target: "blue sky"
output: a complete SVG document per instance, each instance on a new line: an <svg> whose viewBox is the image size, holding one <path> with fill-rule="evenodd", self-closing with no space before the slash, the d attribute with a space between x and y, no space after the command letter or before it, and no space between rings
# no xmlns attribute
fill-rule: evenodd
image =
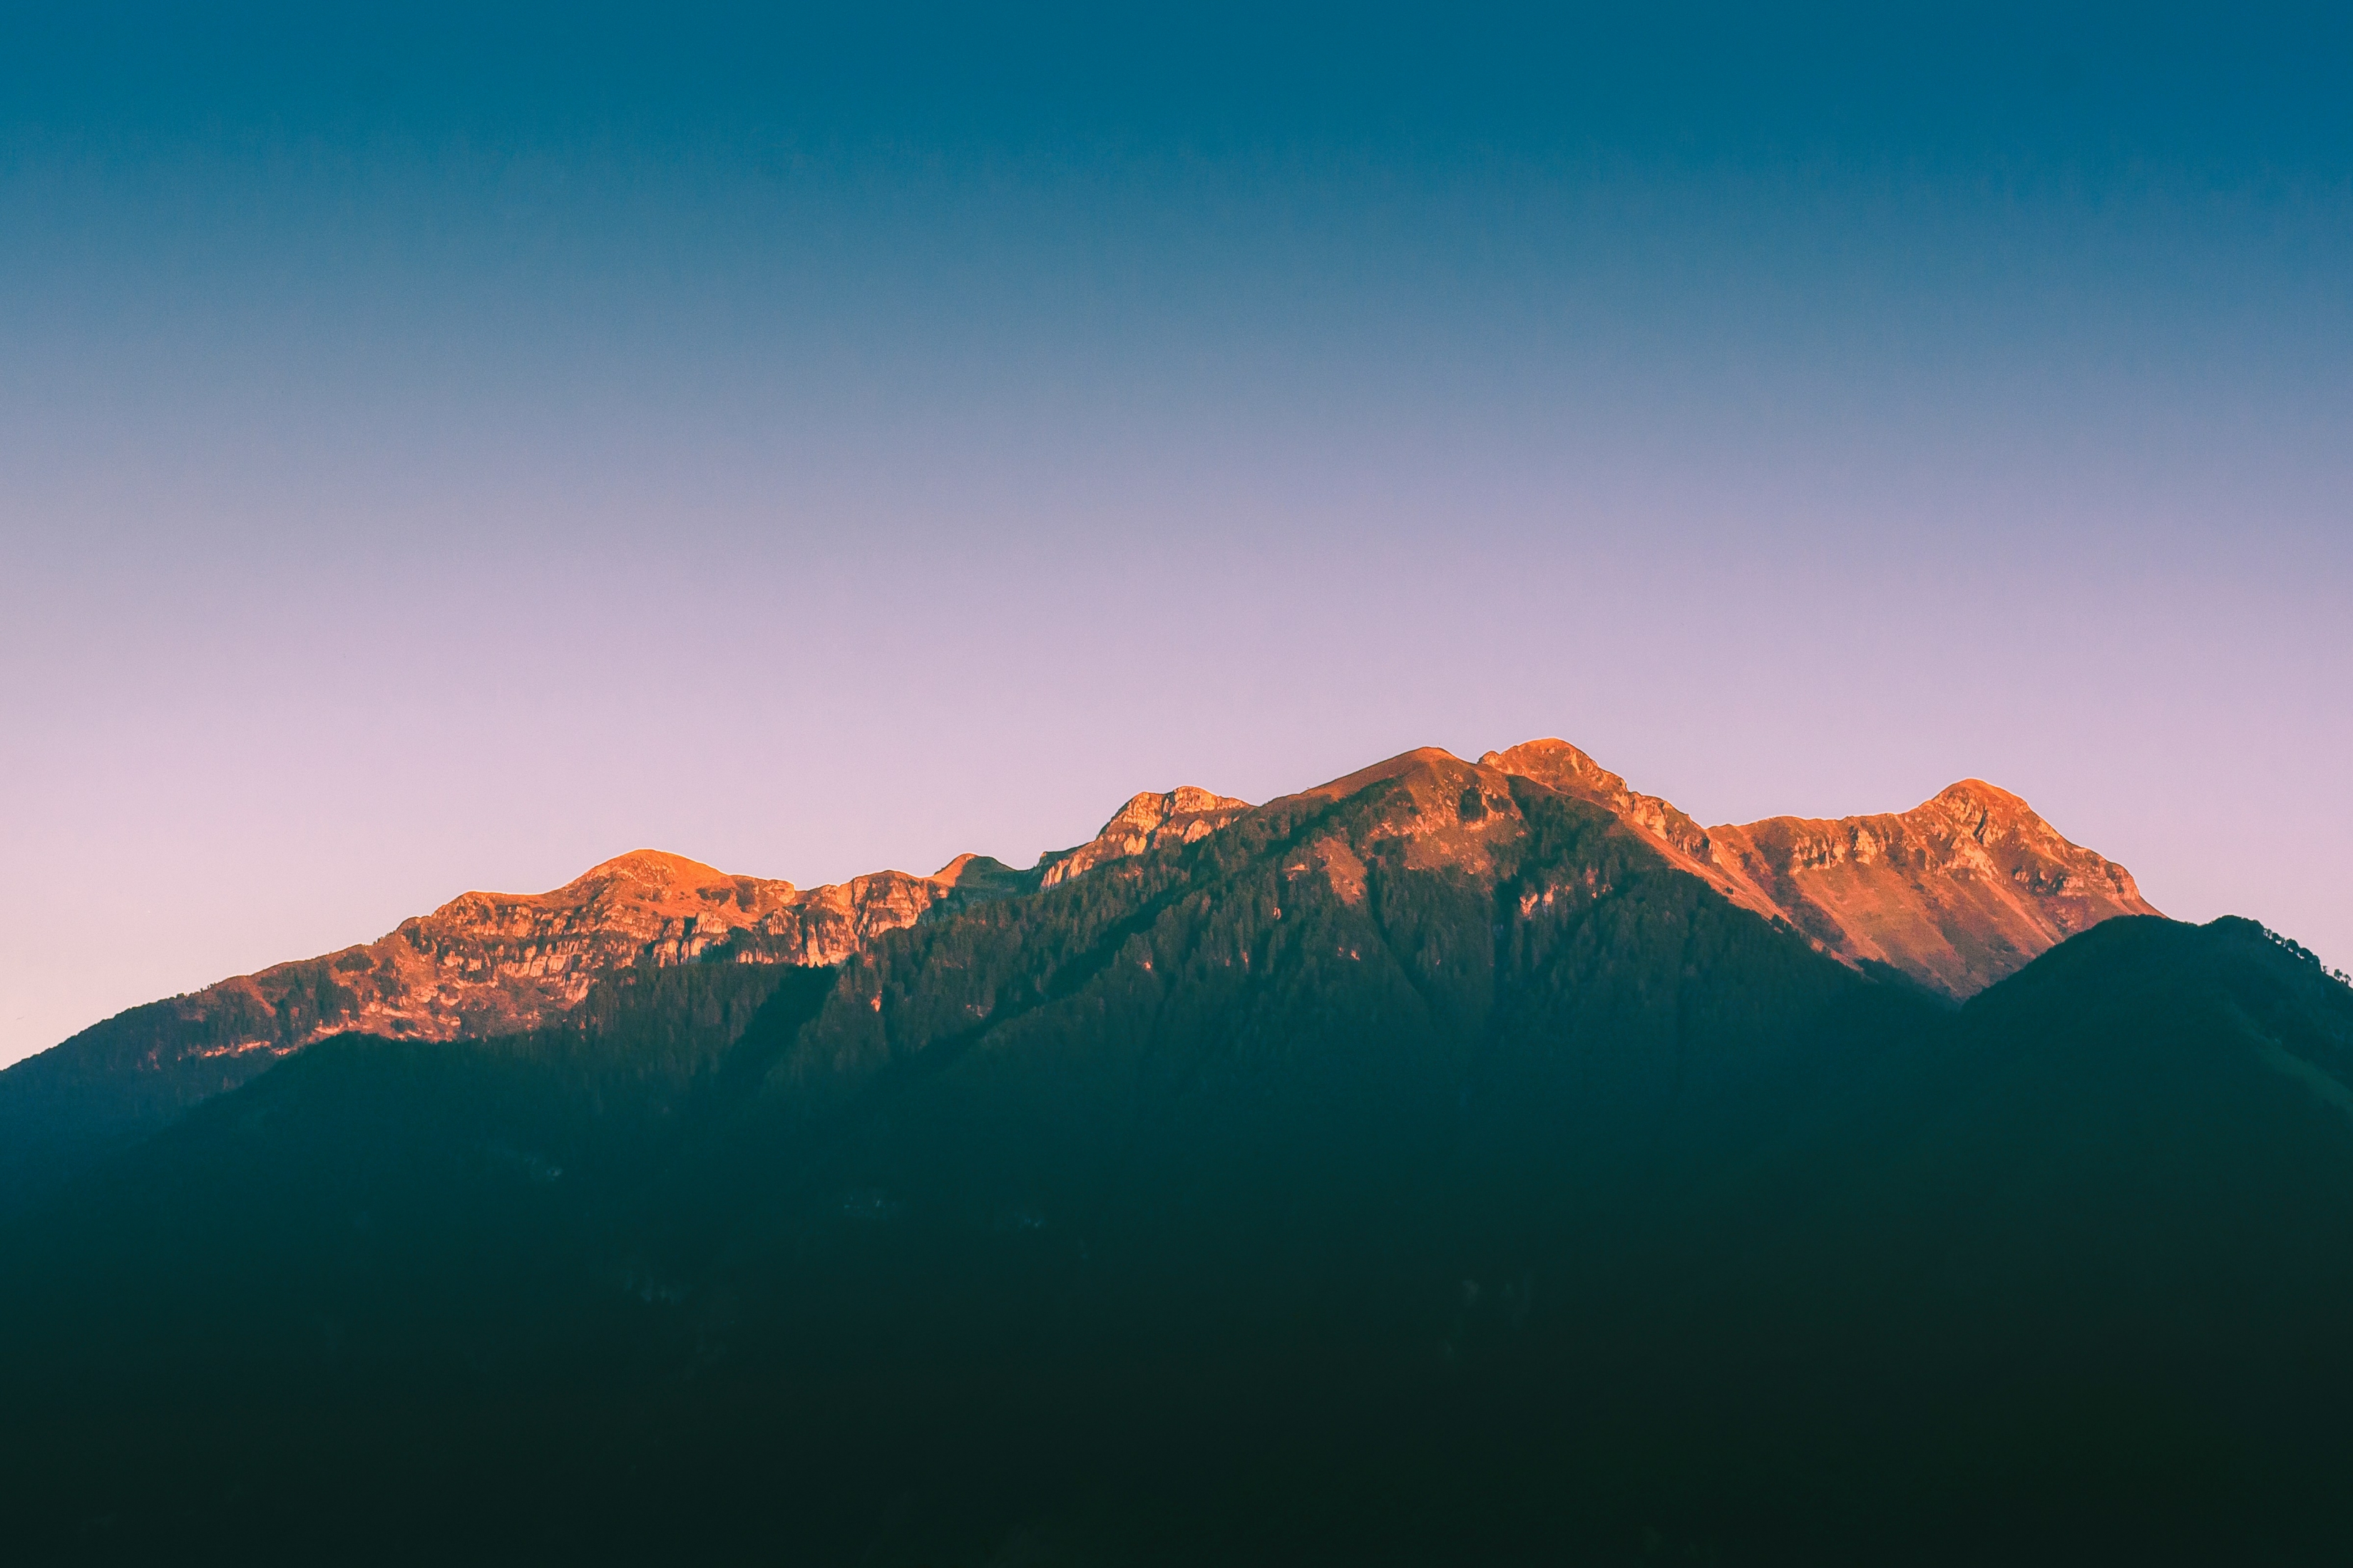
<svg viewBox="0 0 2353 1568"><path fill-rule="evenodd" d="M401 8L373 18L192 5L15 15L0 61L0 797L26 895L0 915L0 1059L149 997L375 935L470 887L536 889L639 844L804 883L1077 842L1133 790L1189 782L1262 799L1419 743L1468 752L1557 732L1708 822L1904 808L1969 773L2012 787L2186 918L2246 912L2353 963L2352 835L2337 808L2353 755L2353 144L2348 23L2332 12L1735 11L986 12Z"/></svg>

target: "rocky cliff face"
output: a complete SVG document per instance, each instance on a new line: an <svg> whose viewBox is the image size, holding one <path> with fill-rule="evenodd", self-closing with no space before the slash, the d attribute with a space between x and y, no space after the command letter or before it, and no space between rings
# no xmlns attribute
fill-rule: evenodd
<svg viewBox="0 0 2353 1568"><path fill-rule="evenodd" d="M1193 842L1249 807L1246 803L1188 786L1132 798L1089 844L1042 857L1039 868L1019 871L987 856L962 855L930 878L887 870L805 890L786 881L731 875L677 855L638 849L599 865L560 889L535 894L470 892L367 944L278 965L122 1014L10 1070L10 1089L24 1094L34 1079L72 1082L147 1078L141 1121L232 1087L272 1060L329 1036L351 1031L433 1040L491 1037L535 1028L575 1006L599 977L637 963L659 966L703 961L829 965L865 950L883 934L972 903L1029 892L1165 844Z"/></svg>
<svg viewBox="0 0 2353 1568"><path fill-rule="evenodd" d="M578 1004L600 976L632 965L668 965L715 956L748 963L835 963L934 910L1018 891L1022 874L967 854L929 879L890 870L818 889L726 873L659 850L632 850L549 892L470 892L400 924L381 941L278 965L121 1015L23 1067L58 1072L58 1051L146 1075L176 1068L196 1098L220 1091L274 1058L346 1030L441 1042L534 1029Z"/></svg>
<svg viewBox="0 0 2353 1568"><path fill-rule="evenodd" d="M222 981L200 991L130 1009L0 1073L0 1201L52 1187L107 1152L165 1125L202 1100L237 1087L278 1059L324 1037L352 1032L431 1040L484 1037L535 1028L566 1014L602 976L635 964L660 966L703 961L833 964L928 915L1034 889L1038 878L984 857L963 855L929 879L890 870L804 890L786 881L732 876L679 856L642 849L601 864L560 889L541 894L467 893L427 915L411 919L377 942Z"/></svg>
<svg viewBox="0 0 2353 1568"><path fill-rule="evenodd" d="M677 855L640 849L603 863L562 888L538 894L470 892L367 944L275 966L122 1014L8 1071L11 1093L41 1097L139 1081L122 1105L126 1127L143 1126L238 1083L275 1059L332 1035L356 1032L431 1040L484 1037L537 1028L578 1005L599 977L635 964L659 966L703 961L829 965L866 950L881 936L972 903L1029 892L1165 844L1193 842L1248 808L1246 803L1190 786L1133 797L1089 844L1042 857L1039 868L1019 871L988 857L963 854L929 878L888 869L819 888L729 874Z"/></svg>
<svg viewBox="0 0 2353 1568"><path fill-rule="evenodd" d="M383 940L326 959L336 985L352 998L313 1027L319 1033L344 1027L438 1039L524 1030L577 1003L598 975L634 963L666 964L692 961L714 942L838 889L798 890L789 882L730 876L679 856L640 849L599 865L563 888L538 895L468 892L428 915L407 920ZM290 965L250 977L265 993L304 965Z"/></svg>
<svg viewBox="0 0 2353 1568"><path fill-rule="evenodd" d="M1955 996L1967 996L2001 979L2060 942L2115 915L2156 913L2124 868L2067 840L2018 797L1982 781L1966 779L1908 812L1824 821L1783 817L1710 830L1711 855L1773 900L1789 920L1842 958L1887 963Z"/></svg>
<svg viewBox="0 0 2353 1568"><path fill-rule="evenodd" d="M908 927L930 913L1027 890L1035 881L987 857L965 855L928 879L894 871L879 872L798 894L777 908L720 935L726 945L716 956L740 963L782 963L807 965L835 964L865 949L884 933Z"/></svg>
<svg viewBox="0 0 2353 1568"><path fill-rule="evenodd" d="M2125 868L2065 839L2020 798L1982 781L1963 780L1912 811L1829 821L1783 817L1704 829L1668 802L1630 792L1619 778L1566 742L1547 739L1487 754L1481 763L1607 806L1683 868L1706 879L1736 903L1795 925L1830 952L1852 963L1883 963L1950 996L1966 997L2016 971L2056 943L2114 915L2155 913Z"/></svg>
<svg viewBox="0 0 2353 1568"><path fill-rule="evenodd" d="M536 895L469 892L425 916L411 918L378 942L234 978L156 1006L169 1011L171 1024L142 1053L145 1066L159 1068L176 1057L168 1037L185 1035L187 1057L203 1062L281 1056L326 1036L353 1031L425 1039L479 1037L532 1029L577 1005L598 977L631 964L670 965L715 956L741 961L832 964L936 909L1018 890L1019 875L983 857L963 856L933 879L886 871L804 890L786 881L733 876L679 856L641 849L601 864L560 889Z"/></svg>

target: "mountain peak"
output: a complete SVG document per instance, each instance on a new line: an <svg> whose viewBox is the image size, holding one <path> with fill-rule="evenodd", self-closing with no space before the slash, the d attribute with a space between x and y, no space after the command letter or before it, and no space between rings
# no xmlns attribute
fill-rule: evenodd
<svg viewBox="0 0 2353 1568"><path fill-rule="evenodd" d="M1583 793L1591 788L1613 793L1624 791L1623 778L1600 767L1586 752L1558 738L1544 738L1523 742L1502 751L1489 751L1479 759L1480 765L1534 780L1557 789L1572 786L1567 793Z"/></svg>
<svg viewBox="0 0 2353 1568"><path fill-rule="evenodd" d="M1250 803L1234 797L1226 797L1197 785L1181 785L1173 790L1160 793L1142 792L1131 797L1099 830L1097 837L1125 832L1148 833L1175 817L1210 812L1248 810Z"/></svg>
<svg viewBox="0 0 2353 1568"><path fill-rule="evenodd" d="M1295 798L1319 798L1340 799L1377 784L1398 778L1421 769L1450 763L1460 767L1468 765L1443 748L1431 746L1416 748L1303 792Z"/></svg>
<svg viewBox="0 0 2353 1568"><path fill-rule="evenodd" d="M650 848L638 848L617 856L590 868L569 886L598 879L623 877L665 884L729 879L715 868L676 854Z"/></svg>
<svg viewBox="0 0 2353 1568"><path fill-rule="evenodd" d="M664 851L638 848L602 862L555 889L535 894L470 891L394 932L491 926L503 930L570 916L575 921L592 910L598 923L626 930L681 921L709 929L723 923L747 923L791 899L797 890L791 882L731 876L703 863Z"/></svg>
<svg viewBox="0 0 2353 1568"><path fill-rule="evenodd" d="M1704 877L1733 901L1794 925L1831 953L1852 963L1884 963L1955 996L1966 996L2010 973L2067 936L2116 914L2154 914L2125 868L2066 840L2020 796L1979 778L1963 778L1907 812L1829 820L1780 817L1704 829L1671 803L1629 790L1622 779L1567 742L1546 738L1483 755L1480 763L1610 809L1684 869Z"/></svg>
<svg viewBox="0 0 2353 1568"><path fill-rule="evenodd" d="M2022 810L2030 809L2023 799L2009 791L1980 778L1971 777L1960 780L1947 786L1934 798L1964 800L1991 807L2000 806Z"/></svg>
<svg viewBox="0 0 2353 1568"><path fill-rule="evenodd" d="M1039 886L1049 889L1106 862L1128 858L1169 843L1191 843L1223 826L1250 807L1250 803L1192 785L1183 785L1166 792L1142 792L1130 798L1103 826L1094 839L1075 848L1041 856Z"/></svg>
<svg viewBox="0 0 2353 1568"><path fill-rule="evenodd" d="M1480 765L1529 779L1546 787L1606 807L1659 848L1681 869L1700 876L1734 900L1768 916L1776 912L1769 903L1713 864L1706 831L1669 800L1631 791L1621 776L1604 768L1580 749L1557 738L1545 738L1483 754Z"/></svg>
<svg viewBox="0 0 2353 1568"><path fill-rule="evenodd" d="M985 875L997 869L1010 869L993 858L970 852L957 855L927 879L954 887L969 875Z"/></svg>
<svg viewBox="0 0 2353 1568"><path fill-rule="evenodd" d="M1031 880L1029 874L1008 866L993 857L968 853L960 854L925 880L944 888L992 897L1006 896L1027 889Z"/></svg>
<svg viewBox="0 0 2353 1568"><path fill-rule="evenodd" d="M2056 942L2114 916L2155 914L2126 868L2066 839L2020 796L1981 779L1968 777L1906 812L1828 820L1780 817L1709 830L1718 863L1736 868L1831 952L1851 961L1886 963L1957 996L1966 996L2015 971Z"/></svg>
<svg viewBox="0 0 2353 1568"><path fill-rule="evenodd" d="M2043 822L2037 813L2020 796L1981 779L1968 778L1952 784L1906 816L1934 811L1971 813L1986 820L2006 825L2024 821Z"/></svg>
<svg viewBox="0 0 2353 1568"><path fill-rule="evenodd" d="M2055 861L2077 865L2128 889L2132 886L2128 872L2065 839L2021 797L1978 778L1959 780L1899 819L1930 833L1943 832L1957 840L1964 837L1991 854L2007 846Z"/></svg>

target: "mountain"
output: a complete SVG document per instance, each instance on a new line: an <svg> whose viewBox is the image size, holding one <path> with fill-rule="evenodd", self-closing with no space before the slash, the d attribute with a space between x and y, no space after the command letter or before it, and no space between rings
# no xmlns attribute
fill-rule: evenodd
<svg viewBox="0 0 2353 1568"><path fill-rule="evenodd" d="M434 1040L487 1037L533 1029L579 1004L597 980L631 965L724 961L826 966L868 950L881 935L984 901L1051 889L1075 877L1229 826L1251 809L1246 802L1189 786L1132 796L1085 845L1044 854L1029 870L966 854L927 879L888 870L816 889L735 875L651 849L619 856L547 894L468 893L371 943L281 965L123 1013L0 1073L0 1212L22 1204L294 1051L351 1031ZM1938 992L1963 997L2074 931L2119 913L2152 913L2123 868L2067 843L2014 796L1969 781L1908 814L1824 823L1784 819L1704 830L1667 801L1637 794L1572 745L1547 739L1486 754L1475 767L1497 799L1496 775L1522 776L1607 810L1666 858L1742 907L1788 923L1848 964L1884 964ZM1415 760L1471 767L1432 748L1324 787L1347 789Z"/></svg>
<svg viewBox="0 0 2353 1568"><path fill-rule="evenodd" d="M857 1557L900 1491L962 1521L963 1471L991 1493L1014 1451L1070 1456L1058 1411L1128 1457L1148 1430L1115 1421L1084 1388L1130 1389L1176 1434L1205 1436L1171 1393L1263 1376L1296 1393L1293 1331L1333 1290L1364 1303L1303 1366L1325 1378L1333 1353L1377 1359L1468 1278L1519 1279L1564 1245L1613 1229L1609 1196L1717 1121L1725 1095L1817 1079L1872 1045L1881 1012L1938 1019L1684 877L1606 809L1428 751L1111 859L1029 895L983 902L888 933L831 971L730 963L722 944L691 963L615 972L570 1013L523 1036L445 1042L342 1034L302 1049L97 1171L0 1241L9 1272L0 1394L44 1439L0 1454L0 1473L26 1489L19 1531L114 1517L131 1550L236 1532L237 1476L258 1476L315 1546L353 1519L457 1509L464 1539L491 1542L518 1494L573 1549L743 1527L744 1497L776 1494L814 1557ZM1192 813L1136 811L1137 837ZM87 1505L91 1477L137 1485Z"/></svg>
<svg viewBox="0 0 2353 1568"><path fill-rule="evenodd" d="M641 849L604 862L560 889L536 895L470 892L370 943L226 980L199 992L131 1009L0 1073L0 1210L167 1123L195 1103L247 1080L279 1058L337 1034L358 1032L440 1041L528 1031L577 1005L599 978L631 965L692 963L717 943L772 962L827 964L934 910L1017 889L1023 879L987 858L964 856L928 879L890 870L804 891L787 882L727 875L683 857Z"/></svg>
<svg viewBox="0 0 2353 1568"><path fill-rule="evenodd" d="M1785 817L1711 830L1710 857L1771 898L1794 923L1843 958L1884 963L1957 996L1966 996L2010 973L2047 948L2115 916L2156 914L2125 868L2065 840L2021 799L1980 780L1958 782L1909 812L1827 822Z"/></svg>
<svg viewBox="0 0 2353 1568"><path fill-rule="evenodd" d="M1482 757L1482 764L1528 776L1606 806L1637 827L1680 867L1711 882L1735 901L1770 918L1785 920L1846 963L1883 964L1957 1000L2009 974L2056 943L2116 915L2156 914L2125 868L2068 841L2017 796L1977 779L1958 782L1909 812L1827 821L1786 817L1704 829L1668 802L1630 792L1620 779L1565 742L1538 741Z"/></svg>
<svg viewBox="0 0 2353 1568"><path fill-rule="evenodd" d="M1218 795L1196 786L1183 786L1165 794L1142 793L1131 798L1087 844L1068 851L1050 852L1039 860L1039 886L1050 887L1113 860L1129 858L1170 843L1189 843L1228 824L1250 806L1247 801Z"/></svg>
<svg viewBox="0 0 2353 1568"><path fill-rule="evenodd" d="M825 966L862 950L883 933L982 900L1013 896L1169 839L1219 826L1247 804L1191 788L1134 796L1087 845L1046 855L1036 868L1019 872L989 857L965 853L926 879L890 869L804 890L786 881L731 875L682 857L643 848L602 863L559 889L533 895L470 892L369 943L222 981L201 991L131 1009L0 1073L0 1213L32 1200L111 1151L125 1147L294 1051L340 1034L358 1032L428 1040L483 1038L533 1029L577 1006L599 979L632 966L692 963L714 952L731 962Z"/></svg>
<svg viewBox="0 0 2353 1568"><path fill-rule="evenodd" d="M758 1559L856 1563L2327 1561L2341 1550L2353 1362L2336 1330L2353 1286L2353 989L2252 921L2102 921L1956 1005L1894 968L1850 960L1688 844L1716 839L1549 753L1560 782L1428 749L1263 805L1142 796L1084 873L933 911L822 967L736 961L740 929L682 963L628 964L528 1032L442 1041L347 1032L311 1045L107 1161L0 1235L0 1501L26 1555Z"/></svg>

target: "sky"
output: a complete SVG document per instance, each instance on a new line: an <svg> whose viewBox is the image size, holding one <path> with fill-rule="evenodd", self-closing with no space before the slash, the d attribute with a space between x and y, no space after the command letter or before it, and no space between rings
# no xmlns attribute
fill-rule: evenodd
<svg viewBox="0 0 2353 1568"><path fill-rule="evenodd" d="M981 850L1017 864L1085 838L1131 793L1190 783L1261 801L1425 743L1464 754L1556 734L1707 823L1905 809L1965 775L2010 787L2181 919L2245 914L2353 963L2353 26L2341 8L1747 7L950 8L0 6L0 1063L133 1005L378 935L468 889L538 891L638 846L808 885Z"/></svg>

